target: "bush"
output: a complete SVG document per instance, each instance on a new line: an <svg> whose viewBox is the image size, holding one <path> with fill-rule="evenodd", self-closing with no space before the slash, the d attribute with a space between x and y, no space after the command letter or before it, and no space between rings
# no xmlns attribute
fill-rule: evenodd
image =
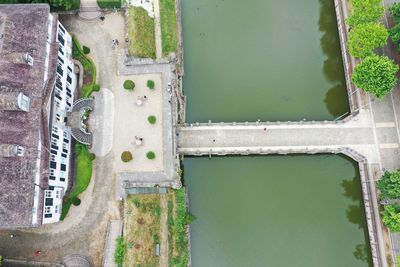
<svg viewBox="0 0 400 267"><path fill-rule="evenodd" d="M135 86L135 83L131 80L125 80L123 84L124 89L129 90L133 90Z"/></svg>
<svg viewBox="0 0 400 267"><path fill-rule="evenodd" d="M156 117L154 115L150 115L149 117L148 115L148 122L151 124L155 124L156 122Z"/></svg>
<svg viewBox="0 0 400 267"><path fill-rule="evenodd" d="M386 171L380 180L377 181L377 186L380 191L380 198L383 199L399 199L400 197L400 171L390 172Z"/></svg>
<svg viewBox="0 0 400 267"><path fill-rule="evenodd" d="M79 206L81 204L81 200L77 197L73 197L75 198L72 198L72 204L75 206Z"/></svg>
<svg viewBox="0 0 400 267"><path fill-rule="evenodd" d="M156 156L154 152L152 151L150 151L146 153L146 157L151 160L155 159Z"/></svg>
<svg viewBox="0 0 400 267"><path fill-rule="evenodd" d="M122 267L124 263L125 257L126 246L124 240L121 236L116 239L116 246L114 254L114 260L115 264L119 267Z"/></svg>
<svg viewBox="0 0 400 267"><path fill-rule="evenodd" d="M154 89L155 85L154 81L152 80L147 80L147 87L150 89Z"/></svg>
<svg viewBox="0 0 400 267"><path fill-rule="evenodd" d="M394 3L390 8L389 10L392 15L394 18L397 24L398 23L400 22L400 3Z"/></svg>
<svg viewBox="0 0 400 267"><path fill-rule="evenodd" d="M84 54L89 54L90 52L90 48L86 46L83 45L82 48Z"/></svg>
<svg viewBox="0 0 400 267"><path fill-rule="evenodd" d="M386 29L382 24L378 23L365 23L367 24L362 24L354 28L349 34L349 38L348 45L350 54L355 57L362 58L373 55L373 51L375 48L382 47L387 43L388 33Z"/></svg>
<svg viewBox="0 0 400 267"><path fill-rule="evenodd" d="M132 153L129 151L124 151L121 155L121 160L124 162L128 162L132 160L133 158Z"/></svg>
<svg viewBox="0 0 400 267"><path fill-rule="evenodd" d="M383 222L391 231L396 232L400 232L400 206L396 205L387 205L384 207L383 218Z"/></svg>
<svg viewBox="0 0 400 267"><path fill-rule="evenodd" d="M352 78L353 83L358 87L369 93L371 93L380 98L386 95L396 85L398 80L396 74L400 68L387 57L383 56L375 56L377 55L368 57L361 63L356 66L353 73Z"/></svg>

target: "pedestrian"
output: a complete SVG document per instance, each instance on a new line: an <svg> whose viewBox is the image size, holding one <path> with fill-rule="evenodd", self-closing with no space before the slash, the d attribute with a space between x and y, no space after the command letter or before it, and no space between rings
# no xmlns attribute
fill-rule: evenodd
<svg viewBox="0 0 400 267"><path fill-rule="evenodd" d="M213 143L214 142L217 140L213 139Z"/></svg>
<svg viewBox="0 0 400 267"><path fill-rule="evenodd" d="M147 96L145 95L144 94L144 99L147 100Z"/></svg>
<svg viewBox="0 0 400 267"><path fill-rule="evenodd" d="M264 132L265 131L268 129L264 128Z"/></svg>

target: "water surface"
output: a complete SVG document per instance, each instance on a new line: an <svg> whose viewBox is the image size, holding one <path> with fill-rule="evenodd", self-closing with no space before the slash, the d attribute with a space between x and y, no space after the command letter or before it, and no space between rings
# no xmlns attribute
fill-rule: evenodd
<svg viewBox="0 0 400 267"><path fill-rule="evenodd" d="M333 0L248 0L182 0L185 61L184 91L187 98L187 121L244 121L267 120L334 119L348 111L348 105Z"/></svg>
<svg viewBox="0 0 400 267"><path fill-rule="evenodd" d="M193 267L256 267L260 266L275 267L345 267L372 266L368 243L364 209L357 166L352 161L338 156L322 155L320 156L289 156L247 157L195 158L185 159L185 182L189 187L190 210L197 218L191 227L191 242Z"/></svg>

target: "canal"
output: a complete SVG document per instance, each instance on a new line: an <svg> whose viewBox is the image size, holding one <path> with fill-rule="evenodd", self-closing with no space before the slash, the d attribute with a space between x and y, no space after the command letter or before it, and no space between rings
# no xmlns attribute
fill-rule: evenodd
<svg viewBox="0 0 400 267"><path fill-rule="evenodd" d="M190 210L197 218L191 227L191 242L193 267L290 266L302 267L339 266L372 266L357 164L344 157L329 155L311 156L226 157L200 158L188 158L184 159L185 183L189 188ZM186 0L182 2L185 58L184 92L187 97L187 122L211 121L299 120L303 119L312 120L334 119L348 112L348 105L333 0L274 1L270 0Z"/></svg>

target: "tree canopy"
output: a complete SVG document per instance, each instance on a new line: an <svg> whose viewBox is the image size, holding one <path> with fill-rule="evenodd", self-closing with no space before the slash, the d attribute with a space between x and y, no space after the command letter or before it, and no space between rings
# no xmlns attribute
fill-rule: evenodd
<svg viewBox="0 0 400 267"><path fill-rule="evenodd" d="M386 205L384 209L383 216L383 222L391 231L395 232L399 232L400 230L400 207L397 205Z"/></svg>
<svg viewBox="0 0 400 267"><path fill-rule="evenodd" d="M394 88L398 80L396 74L400 68L386 56L380 56L374 55L366 58L359 64L355 68L352 76L352 80L355 85L360 88L369 93L371 93L380 98L387 94L390 90Z"/></svg>
<svg viewBox="0 0 400 267"><path fill-rule="evenodd" d="M386 171L382 177L378 182L377 180L377 186L380 191L381 195L381 199L396 199L400 198L400 171L390 172Z"/></svg>
<svg viewBox="0 0 400 267"><path fill-rule="evenodd" d="M355 57L362 58L373 55L373 51L375 48L382 47L386 44L388 36L388 32L382 24L378 23L367 23L356 26L351 32L350 31L348 45L350 54Z"/></svg>
<svg viewBox="0 0 400 267"><path fill-rule="evenodd" d="M400 22L400 3L394 3L390 8L389 10L392 15L394 18L397 24L398 23Z"/></svg>
<svg viewBox="0 0 400 267"><path fill-rule="evenodd" d="M381 0L351 0L351 8L352 12L347 20L347 24L352 27L354 27L360 24L373 22L377 22L384 14L384 8L381 4Z"/></svg>

